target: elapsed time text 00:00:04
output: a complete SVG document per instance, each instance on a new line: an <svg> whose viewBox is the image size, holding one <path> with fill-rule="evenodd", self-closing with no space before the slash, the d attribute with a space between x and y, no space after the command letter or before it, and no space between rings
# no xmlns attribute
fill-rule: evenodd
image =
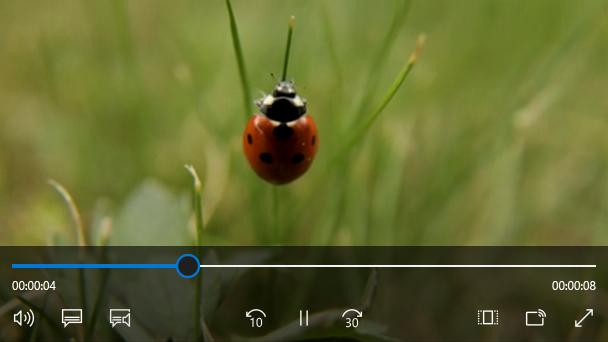
<svg viewBox="0 0 608 342"><path fill-rule="evenodd" d="M48 281L41 282L39 281L27 281L29 282L21 281L12 281L12 289L16 291L19 290L23 291L26 290L30 291L34 290L38 291L39 290L45 290L43 291L52 290L56 290L55 281L50 282Z"/></svg>
<svg viewBox="0 0 608 342"><path fill-rule="evenodd" d="M582 281L584 282L576 281L570 281L566 282L562 281L553 281L552 286L552 290L595 290L596 286L595 281Z"/></svg>

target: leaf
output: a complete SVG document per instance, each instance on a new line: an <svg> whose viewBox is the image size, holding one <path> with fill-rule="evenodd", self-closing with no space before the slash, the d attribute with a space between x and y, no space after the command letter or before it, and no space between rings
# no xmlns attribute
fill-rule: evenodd
<svg viewBox="0 0 608 342"><path fill-rule="evenodd" d="M126 272L126 270L115 270L114 279L121 279L120 287L116 287L111 300L112 308L127 308L131 309L132 329L125 328L120 325L115 326L118 332L126 341L144 340L165 341L170 339L174 341L192 340L196 335L192 325L194 314L195 287L197 281L202 281L202 295L201 302L203 319L207 322L211 318L235 280L249 269L243 268L207 268L200 271L199 275L190 279L179 277L173 270L138 270L137 277L129 276L121 276L119 272ZM270 251L247 250L226 258L227 264L262 263L270 257ZM220 260L214 249L210 249L202 260L202 264L221 264ZM205 334L210 334L208 328Z"/></svg>
<svg viewBox="0 0 608 342"><path fill-rule="evenodd" d="M202 282L202 308L203 317L207 322L226 295L232 286L241 276L247 272L251 268L204 268L201 270ZM227 258L225 262L221 262L218 256L212 248L203 259L202 264L214 265L223 263L229 265L256 264L264 264L272 255L271 250L261 250L256 248L250 250L246 249Z"/></svg>
<svg viewBox="0 0 608 342"><path fill-rule="evenodd" d="M205 342L214 342L215 340L211 334L208 327L203 318L201 318L201 323L203 335L203 338Z"/></svg>
<svg viewBox="0 0 608 342"><path fill-rule="evenodd" d="M202 319L208 321L219 304L220 302L222 290L222 268L202 268L200 273L202 284ZM210 250L202 260L202 264L211 265L219 264L219 259L214 250Z"/></svg>
<svg viewBox="0 0 608 342"><path fill-rule="evenodd" d="M128 281L128 276L120 277L118 269L114 277L122 279L120 287L112 297L112 309L127 308L131 310L131 326L137 329L122 329L122 325L117 325L119 334L128 341L142 340L166 341L170 339L174 341L184 341L193 339L194 333L192 328L193 316L194 287L197 277L191 279L179 277L173 269L144 269L137 272L138 277L134 280ZM122 305L117 298L124 298Z"/></svg>
<svg viewBox="0 0 608 342"><path fill-rule="evenodd" d="M103 246L107 244L107 240L111 231L107 228L112 228L113 222L110 218L113 217L110 204L107 199L102 198L102 199L97 200L92 210L91 215L89 234L90 240L92 241L92 245L97 246ZM109 223L110 227L107 227Z"/></svg>
<svg viewBox="0 0 608 342"><path fill-rule="evenodd" d="M148 180L132 193L123 207L115 223L110 241L112 245L132 246L137 245L148 246L161 245L165 246L184 245L192 245L192 237L188 229L188 206L176 196L172 194L164 187L156 181Z"/></svg>

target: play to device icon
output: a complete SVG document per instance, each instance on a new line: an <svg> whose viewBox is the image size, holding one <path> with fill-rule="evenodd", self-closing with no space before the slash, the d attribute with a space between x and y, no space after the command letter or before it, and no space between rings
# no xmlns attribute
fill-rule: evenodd
<svg viewBox="0 0 608 342"><path fill-rule="evenodd" d="M544 318L546 317L546 313L543 310L539 309L536 311L527 311L526 314L526 326L543 326L544 324ZM536 316L540 317L540 323L536 317Z"/></svg>

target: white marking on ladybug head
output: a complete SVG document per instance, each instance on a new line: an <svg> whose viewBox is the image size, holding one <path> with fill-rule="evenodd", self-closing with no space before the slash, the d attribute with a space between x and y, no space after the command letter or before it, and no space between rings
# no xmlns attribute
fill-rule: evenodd
<svg viewBox="0 0 608 342"><path fill-rule="evenodd" d="M301 107L305 106L305 104L303 100L298 96L296 95L294 99L293 100L293 104L297 107Z"/></svg>
<svg viewBox="0 0 608 342"><path fill-rule="evenodd" d="M267 106L271 106L274 103L275 99L272 95L268 95L264 98L263 99L262 104Z"/></svg>
<svg viewBox="0 0 608 342"><path fill-rule="evenodd" d="M269 118L269 120L273 126L274 127L278 127L281 123L282 122L271 120Z"/></svg>

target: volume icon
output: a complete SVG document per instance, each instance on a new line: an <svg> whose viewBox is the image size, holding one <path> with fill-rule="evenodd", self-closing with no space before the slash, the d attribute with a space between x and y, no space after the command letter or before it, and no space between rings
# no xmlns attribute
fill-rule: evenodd
<svg viewBox="0 0 608 342"><path fill-rule="evenodd" d="M17 323L21 326L22 326L22 324L28 325L32 328L34 321L34 315L31 309L24 314L23 314L21 310L18 313L14 315L14 322Z"/></svg>

